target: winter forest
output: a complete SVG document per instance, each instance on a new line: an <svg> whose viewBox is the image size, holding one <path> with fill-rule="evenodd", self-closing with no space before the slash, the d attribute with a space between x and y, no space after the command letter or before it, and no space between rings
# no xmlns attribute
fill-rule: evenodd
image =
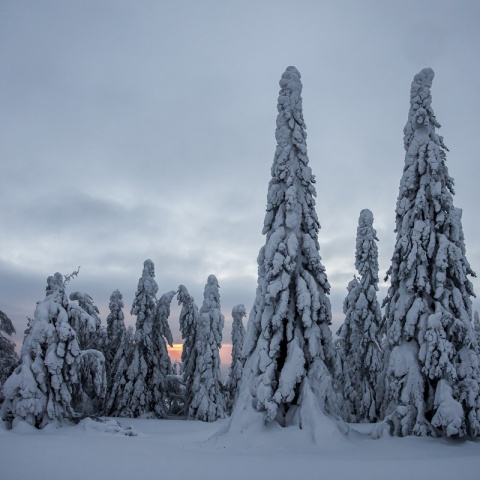
<svg viewBox="0 0 480 480"><path fill-rule="evenodd" d="M188 271L176 291L159 292L152 259L144 262L132 306L124 304L122 292L116 290L110 295L109 314L103 323L93 298L86 292L75 291L75 279L82 271L55 273L46 279L45 298L38 301L27 327L19 357L10 338L15 329L6 312L0 312L0 366L2 431L7 436L20 425L29 425L39 430L96 422L128 436L137 434L126 426L129 419L198 421L221 425L216 442L254 431L308 436L308 442L315 445L328 431L347 438L362 434L371 439L371 450L392 437L433 437L437 443L449 439L477 439L480 435L480 320L472 305L474 272L467 259L461 210L454 205L454 183L446 164L448 150L432 105L433 70L425 68L413 77L408 115L403 134L405 157L395 210L396 238L388 271L389 290L385 298L379 298L379 272L375 213L358 203L358 223L352 255L357 273L347 285L343 307L344 319L339 331L332 331L329 276L322 262L318 237L320 224L315 208L315 174L309 166L300 74L295 67L288 67L281 77L275 136L277 142L268 187L263 233L265 240L258 253L258 280L253 307L248 313L242 303L229 312L222 312L219 281L213 273L206 280L203 298L198 302L188 291ZM232 361L226 373L221 372L219 353L226 314L232 315ZM173 343L170 324L178 321L183 343L180 363L171 361L168 349ZM136 318L135 330L125 324L124 309ZM178 319L171 316L171 302L177 302L181 310Z"/></svg>

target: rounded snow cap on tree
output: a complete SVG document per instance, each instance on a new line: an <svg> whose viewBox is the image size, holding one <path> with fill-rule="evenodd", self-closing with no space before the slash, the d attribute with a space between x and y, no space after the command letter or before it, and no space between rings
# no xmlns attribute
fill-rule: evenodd
<svg viewBox="0 0 480 480"><path fill-rule="evenodd" d="M154 264L152 260L148 259L144 261L144 268L143 273L149 275L153 277L155 276L154 271Z"/></svg>
<svg viewBox="0 0 480 480"><path fill-rule="evenodd" d="M246 316L246 310L244 304L237 304L239 305L235 305L232 309L232 316L238 315L245 316Z"/></svg>
<svg viewBox="0 0 480 480"><path fill-rule="evenodd" d="M211 285L217 285L218 287L218 281L215 275L212 274L211 276L210 274L207 280L207 283Z"/></svg>
<svg viewBox="0 0 480 480"><path fill-rule="evenodd" d="M364 227L373 226L373 222L374 218L373 217L373 213L368 209L363 209L360 213L359 219L358 223L360 227Z"/></svg>
<svg viewBox="0 0 480 480"><path fill-rule="evenodd" d="M417 83L429 88L432 86L432 82L435 74L434 73L433 69L432 69L428 67L423 69L420 72L415 75L414 79L414 83Z"/></svg>
<svg viewBox="0 0 480 480"><path fill-rule="evenodd" d="M293 66L289 66L283 74L279 84L282 89L288 89L293 93L295 92L300 93L302 89L302 85L300 80L301 76L298 70Z"/></svg>

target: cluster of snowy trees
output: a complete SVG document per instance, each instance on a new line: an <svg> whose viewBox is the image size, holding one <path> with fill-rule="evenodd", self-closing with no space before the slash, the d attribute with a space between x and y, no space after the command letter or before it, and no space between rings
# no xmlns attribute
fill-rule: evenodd
<svg viewBox="0 0 480 480"><path fill-rule="evenodd" d="M49 422L93 413L127 417L181 415L205 422L231 416L229 428L244 428L251 419L316 430L323 428L325 418L356 422L377 422L395 435L445 435L451 437L480 437L480 319L472 310L473 289L469 277L476 276L467 262L460 210L453 205L453 183L446 166L446 149L431 104L432 70L427 68L416 75L412 83L408 120L404 130L405 164L396 207L396 241L388 274L391 284L382 306L377 298L379 278L377 238L372 211L363 208L360 213L357 230L355 257L356 274L348 285L344 306L345 319L334 341L331 330L330 286L321 260L318 236L320 226L315 210L315 178L309 165L302 106L300 73L290 66L281 77L276 134L277 146L271 171L263 233L267 239L258 256L258 287L246 330L242 322L247 313L243 303L232 308L232 362L225 377L221 377L219 352L224 324L217 277L209 275L200 309L184 285L157 298L158 289L153 262L146 259L130 313L137 317L135 330L125 327L122 294L117 290L111 295L106 329L90 296L76 291L68 296L64 288L71 278L56 274L47 280L46 298L38 303L24 340L20 362L3 386L2 419L10 424L18 417L40 428ZM171 364L167 348L173 341L168 321L171 304L175 295L181 308L179 320L183 344L180 371ZM12 342L0 333L2 380L17 362ZM0 330L9 335L14 329L4 314L0 315Z"/></svg>
<svg viewBox="0 0 480 480"><path fill-rule="evenodd" d="M66 286L72 277L57 273L48 279L45 299L39 302L24 340L20 363L15 355L13 342L2 335L2 365L17 366L3 385L4 399L1 412L3 420L9 425L17 418L41 428L51 421L70 420L87 415L111 415L123 417L148 417L163 418L170 414L186 414L189 418L210 421L225 417L227 407L235 396L241 371L241 360L234 358L235 372L226 380L221 378L219 350L221 346L224 318L221 312L218 280L213 274L209 276L205 289L203 306L199 309L183 284L177 291L167 292L157 299L158 289L153 261L146 259L130 313L136 316L136 329L125 328L123 295L117 290L111 294L106 328L102 326L98 309L89 295L80 292L66 293ZM180 374L173 370L166 344L172 346L173 338L168 322L171 303L176 294L182 308L180 321L184 344ZM243 340L243 324L234 321L233 335L239 342ZM2 314L2 330L9 334L13 333L13 327L7 316ZM235 306L234 313L237 318L242 306ZM242 344L235 346L235 356L242 349ZM239 335L235 329L242 330Z"/></svg>

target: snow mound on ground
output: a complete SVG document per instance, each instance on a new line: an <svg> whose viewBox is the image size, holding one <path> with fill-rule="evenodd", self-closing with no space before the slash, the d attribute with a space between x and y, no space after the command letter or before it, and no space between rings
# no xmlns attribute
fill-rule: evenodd
<svg viewBox="0 0 480 480"><path fill-rule="evenodd" d="M306 380L302 392L302 404L292 413L288 423L291 426L283 427L274 420L265 426L264 420L265 412L257 411L252 405L252 398L247 389L243 389L238 400L232 416L221 425L218 431L213 434L207 442L218 447L231 449L278 450L288 451L292 449L297 449L301 445L308 449L325 450L340 448L351 442L351 438L359 436L358 432L352 432L344 422L339 421L324 413L318 398Z"/></svg>
<svg viewBox="0 0 480 480"><path fill-rule="evenodd" d="M88 433L103 433L117 435L134 436L138 435L136 431L130 426L123 426L117 421L110 418L95 418L87 417L80 422L79 426L81 426L84 431Z"/></svg>

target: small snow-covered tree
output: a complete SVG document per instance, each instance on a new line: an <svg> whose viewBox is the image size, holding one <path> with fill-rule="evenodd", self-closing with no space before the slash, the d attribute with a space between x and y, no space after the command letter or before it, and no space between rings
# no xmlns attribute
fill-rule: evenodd
<svg viewBox="0 0 480 480"><path fill-rule="evenodd" d="M271 171L263 233L266 237L265 245L261 248L258 258L258 286L254 305L249 317L243 352L247 358L242 383L242 390L233 413L233 420L237 409L240 417L249 408L265 412L264 419L265 425L274 420L283 425L311 425L323 409L334 413L337 409L337 399L333 389L332 374L334 352L330 327L331 309L328 297L330 287L319 252L318 232L320 227L315 208L315 178L308 164L305 124L303 117L300 74L295 67L288 67L280 81L276 135L277 146Z"/></svg>
<svg viewBox="0 0 480 480"><path fill-rule="evenodd" d="M225 417L225 405L221 387L220 359L219 352L221 346L224 318L220 309L220 298L218 281L214 275L210 275L205 286L203 304L199 312L199 317L196 330L196 340L194 348L196 349L196 359L193 377L191 402L189 406L189 417L204 421L211 422Z"/></svg>
<svg viewBox="0 0 480 480"><path fill-rule="evenodd" d="M110 296L109 307L110 312L107 318L107 325L108 347L105 352L107 367L109 371L114 369L113 361L118 351L123 345L125 342L126 330L123 309L124 307L123 296L117 288Z"/></svg>
<svg viewBox="0 0 480 480"><path fill-rule="evenodd" d="M412 82L408 120L404 130L405 165L396 206L396 240L391 266L387 273L391 284L384 302L388 341L385 402L386 419L395 435L435 435L442 434L453 437L478 436L480 431L479 369L475 335L472 323L472 304L473 288L468 276L475 276L466 258L460 211L453 206L453 180L449 175L446 163L446 148L441 137L435 132L440 126L435 117L431 104L431 88L434 72L427 67L417 74Z"/></svg>
<svg viewBox="0 0 480 480"><path fill-rule="evenodd" d="M233 321L232 326L232 361L226 375L225 384L226 408L227 412L230 414L237 398L243 372L244 360L242 353L245 333L245 329L243 323L243 319L246 315L246 310L244 304L240 304L233 307L232 312L232 317Z"/></svg>
<svg viewBox="0 0 480 480"><path fill-rule="evenodd" d="M343 309L345 316L345 320L338 332L342 360L341 377L340 383L345 402L346 421L359 422L363 421L374 422L378 420L380 398L376 398L381 390L378 384L379 375L382 368L382 354L380 346L380 326L382 322L382 317L379 303L377 299L378 283L378 253L376 232L373 226L373 215L370 210L366 209L361 211L358 224L356 242L355 266L360 278L354 278L348 285L348 294L345 300Z"/></svg>
<svg viewBox="0 0 480 480"><path fill-rule="evenodd" d="M9 317L4 312L0 310L0 402L4 401L3 400L2 387L7 378L9 377L19 360L15 350L15 344L11 339L6 336L12 336L15 332L15 329Z"/></svg>
<svg viewBox="0 0 480 480"><path fill-rule="evenodd" d="M121 341L111 362L108 384L107 394L104 411L107 415L116 416L130 416L129 411L124 411L122 402L124 401L123 395L125 387L129 381L128 376L128 368L132 360L135 343L135 334L132 326L129 326L125 331Z"/></svg>
<svg viewBox="0 0 480 480"><path fill-rule="evenodd" d="M47 297L37 305L29 331L24 340L21 356L21 363L7 380L4 386L5 400L2 407L2 418L9 424L16 418L24 420L40 429L52 421L75 416L71 405L73 384L77 382L77 371L74 364L81 353L75 331L70 324L68 314L70 303L66 294L63 278L59 272L47 279Z"/></svg>
<svg viewBox="0 0 480 480"><path fill-rule="evenodd" d="M157 304L156 297L158 287L155 278L154 263L146 259L130 314L137 316L135 338L135 345L127 373L128 381L117 403L116 414L131 417L136 417L147 414L160 418L165 417L166 389L166 376L171 372L171 364L167 349L165 339L172 345L172 337L167 320L170 313L170 304L175 292L171 291L161 297Z"/></svg>
<svg viewBox="0 0 480 480"><path fill-rule="evenodd" d="M199 323L199 310L192 297L184 285L180 285L178 288L177 298L178 304L182 306L179 319L181 333L183 342L181 360L181 373L185 387L185 413L187 413L193 398L193 385L198 353L195 347L197 342L197 330Z"/></svg>

